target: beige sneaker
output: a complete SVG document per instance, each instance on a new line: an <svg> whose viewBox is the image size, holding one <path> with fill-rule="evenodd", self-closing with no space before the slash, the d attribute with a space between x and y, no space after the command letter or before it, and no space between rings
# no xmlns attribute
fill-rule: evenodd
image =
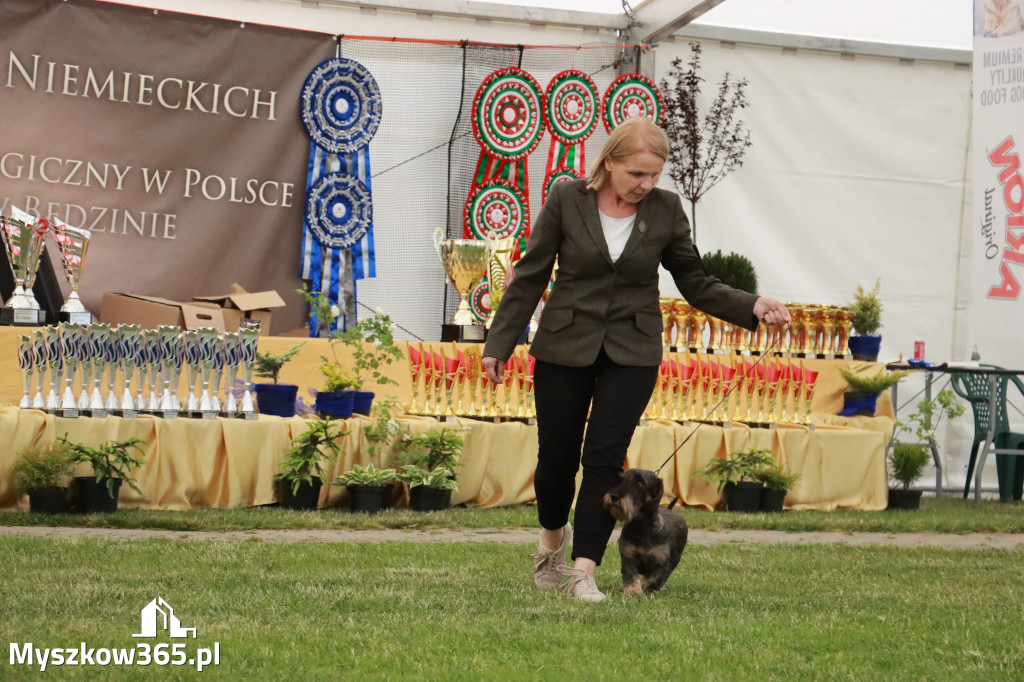
<svg viewBox="0 0 1024 682"><path fill-rule="evenodd" d="M568 581L563 588L564 592L568 595L587 602L599 602L605 600L605 595L597 588L595 579L582 570L566 567L568 566L561 566L557 569L561 574L568 577Z"/></svg>
<svg viewBox="0 0 1024 682"><path fill-rule="evenodd" d="M538 552L530 556L535 561L532 570L537 587L546 590L558 589L563 580L558 568L564 567L566 551L572 539L572 525L568 523L562 528L563 534L561 545L556 549L552 550L541 546Z"/></svg>

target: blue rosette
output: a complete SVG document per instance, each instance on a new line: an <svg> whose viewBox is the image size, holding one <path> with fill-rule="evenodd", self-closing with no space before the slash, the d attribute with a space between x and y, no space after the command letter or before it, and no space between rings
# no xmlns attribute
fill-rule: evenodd
<svg viewBox="0 0 1024 682"><path fill-rule="evenodd" d="M355 176L342 173L331 173L321 177L307 192L306 205L307 222L313 236L320 245L332 249L347 249L358 243L370 228L372 221L372 203L370 190Z"/></svg>
<svg viewBox="0 0 1024 682"><path fill-rule="evenodd" d="M373 137L380 123L382 112L382 97L377 82L364 66L353 60L337 57L323 61L308 75L301 93L301 114L303 123L311 139L324 150L338 154L352 154L365 147Z"/></svg>

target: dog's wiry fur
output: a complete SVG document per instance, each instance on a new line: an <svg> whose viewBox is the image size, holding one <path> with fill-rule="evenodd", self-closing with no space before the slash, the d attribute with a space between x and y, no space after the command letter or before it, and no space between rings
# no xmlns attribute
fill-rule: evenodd
<svg viewBox="0 0 1024 682"><path fill-rule="evenodd" d="M606 493L602 503L613 517L624 522L619 541L624 592L629 596L659 591L678 564L687 541L688 527L682 516L659 507L664 491L663 483L653 471L642 469L630 469L623 474L619 482Z"/></svg>

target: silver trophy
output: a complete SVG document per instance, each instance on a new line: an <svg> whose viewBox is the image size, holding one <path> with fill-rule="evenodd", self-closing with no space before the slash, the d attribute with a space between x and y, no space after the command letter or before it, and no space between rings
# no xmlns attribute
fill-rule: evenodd
<svg viewBox="0 0 1024 682"><path fill-rule="evenodd" d="M93 365L93 359L91 337L92 331L91 327L82 327L81 336L76 351L77 361L80 368L80 390L77 401L77 408L81 414L89 409L91 380Z"/></svg>
<svg viewBox="0 0 1024 682"><path fill-rule="evenodd" d="M139 356L142 340L140 326L135 324L123 324L118 326L118 335L121 348L123 389L119 403L118 411L123 418L136 418L138 414L134 402L131 389L131 384L136 366L139 361Z"/></svg>
<svg viewBox="0 0 1024 682"><path fill-rule="evenodd" d="M218 329L211 327L200 327L198 331L198 345L200 356L201 388L201 395L199 401L199 411L203 419L211 419L216 417L218 411L214 409L210 394L210 385L211 373L217 354L216 346L219 340Z"/></svg>
<svg viewBox="0 0 1024 682"><path fill-rule="evenodd" d="M257 419L252 394L252 375L255 364L259 339L259 330L253 329L239 329L239 360L242 364L244 389L242 400L241 411L245 419Z"/></svg>
<svg viewBox="0 0 1024 682"><path fill-rule="evenodd" d="M12 207L12 217L0 217L0 234L9 262L15 282L15 288L0 317L0 323L37 326L42 322L40 307L32 292L37 268L44 249L44 239L49 223L45 220L38 220L23 211Z"/></svg>
<svg viewBox="0 0 1024 682"><path fill-rule="evenodd" d="M104 355L107 366L107 393L104 406L109 415L119 410L119 403L115 389L118 369L123 359L119 328L111 330L104 348Z"/></svg>
<svg viewBox="0 0 1024 682"><path fill-rule="evenodd" d="M234 391L239 361L239 336L237 332L226 332L224 336L225 363L225 369L227 376L227 387L223 411L226 417L237 417L238 406Z"/></svg>
<svg viewBox="0 0 1024 682"><path fill-rule="evenodd" d="M83 330L81 325L73 323L65 323L60 325L61 352L66 366L65 372L64 387L59 409L60 415L67 418L79 416L76 400L73 389L76 368L78 364L79 345L81 344Z"/></svg>
<svg viewBox="0 0 1024 682"><path fill-rule="evenodd" d="M219 414L222 412L222 405L219 397L221 381L227 362L227 356L225 344L225 339L218 337L215 343L215 349L213 361L211 369L210 390L210 399L213 410Z"/></svg>
<svg viewBox="0 0 1024 682"><path fill-rule="evenodd" d="M32 346L34 358L34 364L36 368L37 386L37 391L34 397L31 405L33 409L45 410L46 400L43 391L46 378L46 372L48 365L48 360L46 336L42 330L36 330L33 335L33 341Z"/></svg>
<svg viewBox="0 0 1024 682"><path fill-rule="evenodd" d="M158 330L147 330L146 341L148 396L145 403L147 412L156 413L160 411L159 380L159 374L163 358L161 340Z"/></svg>
<svg viewBox="0 0 1024 682"><path fill-rule="evenodd" d="M149 347L149 337L155 334L155 330L142 330L139 341L139 348L136 357L136 367L138 374L136 389L136 393L134 405L136 413L141 413L147 409L147 405L146 390L148 386L148 374L150 362Z"/></svg>
<svg viewBox="0 0 1024 682"><path fill-rule="evenodd" d="M194 416L199 410L199 401L196 395L196 384L200 369L201 353L199 346L199 340L197 332L193 330L189 330L184 333L184 342L185 360L188 364L188 395L185 406L185 410L190 416Z"/></svg>
<svg viewBox="0 0 1024 682"><path fill-rule="evenodd" d="M180 411L182 407L178 396L181 372L186 356L185 337L179 333L175 339L174 348L174 361L171 368L170 389L173 407L174 410Z"/></svg>
<svg viewBox="0 0 1024 682"><path fill-rule="evenodd" d="M104 372L107 362L107 353L106 349L111 332L109 324L95 324L90 326L90 335L89 342L91 347L92 361L92 389L89 400L89 414L94 417L107 417L104 398L101 390Z"/></svg>
<svg viewBox="0 0 1024 682"><path fill-rule="evenodd" d="M19 404L20 408L27 409L32 407L31 393L33 373L35 365L35 355L33 349L32 337L25 335L19 335L19 350L18 354L19 364L24 376L24 391L23 396Z"/></svg>
<svg viewBox="0 0 1024 682"><path fill-rule="evenodd" d="M82 271L85 264L85 256L91 233L87 230L75 228L67 225L58 219L54 219L52 231L60 252L62 266L71 289L70 295L60 310L62 317L72 322L87 324L92 323L92 316L84 306L78 292Z"/></svg>
<svg viewBox="0 0 1024 682"><path fill-rule="evenodd" d="M156 329L160 340L161 358L161 382L163 387L159 407L162 414L165 418L177 418L178 410L171 392L171 381L177 361L177 348L180 331L179 327L170 325L161 325Z"/></svg>
<svg viewBox="0 0 1024 682"><path fill-rule="evenodd" d="M49 388L45 403L45 409L51 413L56 413L60 406L60 399L56 391L63 386L64 360L62 353L59 331L57 327L46 327L46 337L47 353L49 361Z"/></svg>

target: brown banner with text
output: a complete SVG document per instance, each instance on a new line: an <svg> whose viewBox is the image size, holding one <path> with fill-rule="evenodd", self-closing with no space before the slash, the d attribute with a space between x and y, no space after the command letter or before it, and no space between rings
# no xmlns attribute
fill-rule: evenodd
<svg viewBox="0 0 1024 682"><path fill-rule="evenodd" d="M299 117L299 94L307 74L321 61L335 55L333 36L266 27L82 0L4 0L0 5L0 57L3 61L0 112L0 212L9 216L11 206L93 231L80 291L87 308L98 315L103 292L118 291L188 301L194 296L224 294L234 281L251 291L276 289L289 305L273 314L273 332L282 332L302 325L305 311L297 289L304 195L310 144Z"/></svg>

